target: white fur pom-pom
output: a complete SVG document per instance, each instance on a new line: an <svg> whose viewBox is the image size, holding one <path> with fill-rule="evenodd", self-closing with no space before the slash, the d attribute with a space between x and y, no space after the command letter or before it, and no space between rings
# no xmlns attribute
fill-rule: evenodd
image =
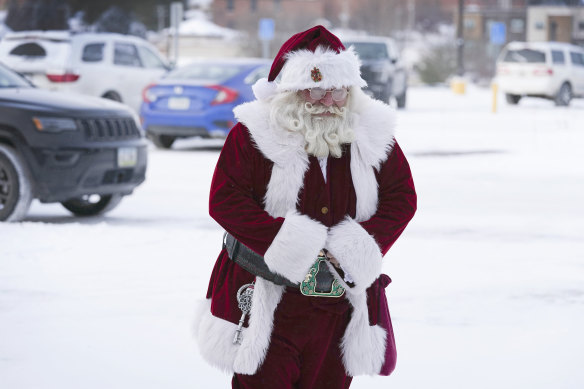
<svg viewBox="0 0 584 389"><path fill-rule="evenodd" d="M267 78L261 78L252 86L252 90L255 96L259 100L266 100L273 96L277 93L277 86L275 82L269 82Z"/></svg>

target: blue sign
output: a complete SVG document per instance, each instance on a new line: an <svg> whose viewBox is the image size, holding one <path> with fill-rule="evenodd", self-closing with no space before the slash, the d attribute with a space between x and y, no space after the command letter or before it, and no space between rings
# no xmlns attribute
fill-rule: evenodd
<svg viewBox="0 0 584 389"><path fill-rule="evenodd" d="M503 22L490 22L490 43L496 45L502 45L506 43L506 24Z"/></svg>
<svg viewBox="0 0 584 389"><path fill-rule="evenodd" d="M265 40L268 41L273 39L274 37L275 26L274 19L268 18L263 18L259 20L259 28L258 35L261 40Z"/></svg>

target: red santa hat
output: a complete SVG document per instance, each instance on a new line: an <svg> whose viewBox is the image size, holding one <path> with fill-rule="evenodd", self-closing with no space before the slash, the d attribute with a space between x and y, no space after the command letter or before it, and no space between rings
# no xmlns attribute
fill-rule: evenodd
<svg viewBox="0 0 584 389"><path fill-rule="evenodd" d="M352 48L347 49L338 38L324 27L319 25L308 30L294 35L284 43L274 60L268 78L259 80L253 87L254 93L258 99L266 99L278 92L285 91L294 91L318 87L326 89L355 86L360 87L366 86L366 82L360 76L360 60ZM280 80L276 83L277 75L281 75Z"/></svg>

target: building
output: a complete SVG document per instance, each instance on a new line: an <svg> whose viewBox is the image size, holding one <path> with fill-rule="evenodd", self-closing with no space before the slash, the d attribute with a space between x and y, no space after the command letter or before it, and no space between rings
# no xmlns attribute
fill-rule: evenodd
<svg viewBox="0 0 584 389"><path fill-rule="evenodd" d="M543 5L541 6L530 6L527 10L527 18L528 22L527 31L527 41L555 41L572 43L581 45L584 44L584 7L552 6Z"/></svg>

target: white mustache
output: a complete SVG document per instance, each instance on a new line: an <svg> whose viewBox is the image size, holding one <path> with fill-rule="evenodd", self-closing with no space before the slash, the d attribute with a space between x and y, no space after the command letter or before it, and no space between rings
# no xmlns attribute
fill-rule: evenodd
<svg viewBox="0 0 584 389"><path fill-rule="evenodd" d="M330 113L336 115L341 116L345 113L346 109L345 107L339 107L332 105L329 107L319 104L316 105L308 102L305 103L305 108L307 112L313 115L316 115L324 113Z"/></svg>

